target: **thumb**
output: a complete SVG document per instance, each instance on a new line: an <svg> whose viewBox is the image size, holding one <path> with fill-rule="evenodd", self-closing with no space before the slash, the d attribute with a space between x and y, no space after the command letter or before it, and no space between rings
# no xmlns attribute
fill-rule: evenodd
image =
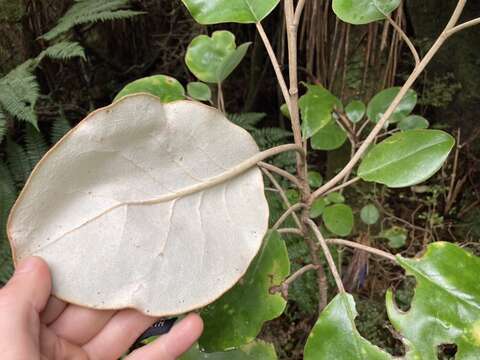
<svg viewBox="0 0 480 360"><path fill-rule="evenodd" d="M38 352L39 330L40 326L39 313L44 309L50 296L51 288L51 279L47 264L41 258L35 257L31 257L26 259L19 263L13 276L3 289L0 290L0 353L10 355L5 358L13 359L34 358Z"/></svg>

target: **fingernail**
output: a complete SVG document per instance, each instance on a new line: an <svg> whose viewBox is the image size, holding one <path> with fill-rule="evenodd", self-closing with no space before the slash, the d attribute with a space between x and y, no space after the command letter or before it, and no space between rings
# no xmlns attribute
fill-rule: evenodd
<svg viewBox="0 0 480 360"><path fill-rule="evenodd" d="M38 263L38 260L34 257L30 257L26 259L21 261L17 266L15 270L16 275L17 274L26 273L34 271L37 267Z"/></svg>

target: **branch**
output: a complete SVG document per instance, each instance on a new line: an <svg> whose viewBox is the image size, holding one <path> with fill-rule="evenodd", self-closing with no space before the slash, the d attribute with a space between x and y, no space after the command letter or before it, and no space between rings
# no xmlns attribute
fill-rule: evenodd
<svg viewBox="0 0 480 360"><path fill-rule="evenodd" d="M316 270L318 269L318 265L310 264L305 266L298 270L283 282L281 285L270 288L270 293L275 293L280 292L285 300L288 300L288 293L289 287L294 281L300 277L305 273L311 270Z"/></svg>
<svg viewBox="0 0 480 360"><path fill-rule="evenodd" d="M304 235L302 231L303 230L301 230L297 228L281 228L283 229L278 229L277 232L281 234L290 234L302 236Z"/></svg>
<svg viewBox="0 0 480 360"><path fill-rule="evenodd" d="M287 85L284 77L281 71L281 69L275 54L272 46L267 36L263 27L259 21L256 26L260 36L264 44L271 61L273 67L278 81L284 98L286 102L288 108L291 114L291 107L290 98Z"/></svg>
<svg viewBox="0 0 480 360"><path fill-rule="evenodd" d="M279 175L287 179L294 184L297 188L301 189L301 185L299 181L295 176L284 170L273 165L263 162L259 162L258 165L262 168L266 169Z"/></svg>
<svg viewBox="0 0 480 360"><path fill-rule="evenodd" d="M334 192L338 191L355 183L361 180L361 179L362 178L356 177L354 178L327 191L323 194L321 194L325 196L333 192Z"/></svg>
<svg viewBox="0 0 480 360"><path fill-rule="evenodd" d="M274 231L278 229L288 217L296 211L302 208L305 208L306 206L305 204L301 203L296 203L286 210L282 215L277 221L272 228Z"/></svg>
<svg viewBox="0 0 480 360"><path fill-rule="evenodd" d="M403 86L391 104L378 122L346 166L335 176L311 195L308 201L309 205L317 198L333 187L352 171L355 166L383 128L385 124L392 115L406 94L444 43L449 38L449 31L454 27L460 16L465 5L466 0L460 0L449 22L426 55L416 67Z"/></svg>
<svg viewBox="0 0 480 360"><path fill-rule="evenodd" d="M304 9L305 4L305 0L299 0L296 7L294 17L294 25L298 27L299 23L300 23L300 19Z"/></svg>
<svg viewBox="0 0 480 360"><path fill-rule="evenodd" d="M479 17L456 26L447 32L449 37L457 32L476 25L480 24L480 17Z"/></svg>
<svg viewBox="0 0 480 360"><path fill-rule="evenodd" d="M325 239L326 243L329 244L340 245L344 246L358 249L377 255L392 261L396 262L396 257L393 255L387 252L371 247L354 242L341 239Z"/></svg>
<svg viewBox="0 0 480 360"><path fill-rule="evenodd" d="M339 274L334 261L327 244L324 239L316 224L310 219L308 219L307 222L310 227L318 240L320 245L321 246L328 264L340 293L344 293L346 292Z"/></svg>

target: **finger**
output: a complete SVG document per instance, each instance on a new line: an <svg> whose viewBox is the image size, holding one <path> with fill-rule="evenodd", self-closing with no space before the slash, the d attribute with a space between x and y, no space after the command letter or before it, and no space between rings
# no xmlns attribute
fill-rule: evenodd
<svg viewBox="0 0 480 360"><path fill-rule="evenodd" d="M135 310L128 309L118 312L108 323L101 332L83 347L86 352L91 358L113 359L117 359L122 356L142 333L158 319L142 314Z"/></svg>
<svg viewBox="0 0 480 360"><path fill-rule="evenodd" d="M125 360L148 360L152 359L165 360L174 360L176 359L190 348L199 338L203 330L203 323L199 315L195 314L190 314L182 320L179 324L175 325L169 333L160 337L152 343L134 351Z"/></svg>
<svg viewBox="0 0 480 360"><path fill-rule="evenodd" d="M65 302L53 296L51 296L48 301L47 305L43 311L40 315L41 322L46 325L50 325L52 323L60 316L67 306Z"/></svg>
<svg viewBox="0 0 480 360"><path fill-rule="evenodd" d="M18 265L12 278L0 292L0 354L2 354L2 358L15 359L21 359L34 358L38 352L39 324L40 326L39 314L45 307L50 295L51 285L50 275L47 264L41 259L36 257L32 257L25 260Z"/></svg>
<svg viewBox="0 0 480 360"><path fill-rule="evenodd" d="M68 341L78 345L84 345L100 332L109 321L115 313L115 311L98 310L90 309L74 305L69 305L57 319L48 327L60 337Z"/></svg>

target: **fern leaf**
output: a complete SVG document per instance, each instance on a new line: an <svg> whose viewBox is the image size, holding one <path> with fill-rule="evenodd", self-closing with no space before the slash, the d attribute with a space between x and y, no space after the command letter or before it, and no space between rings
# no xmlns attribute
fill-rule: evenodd
<svg viewBox="0 0 480 360"><path fill-rule="evenodd" d="M292 133L286 130L279 128L264 128L260 129L255 129L252 133L252 135L261 149L265 150L269 148L281 145L286 143L286 140L292 136Z"/></svg>
<svg viewBox="0 0 480 360"><path fill-rule="evenodd" d="M1 144L7 131L7 121L5 115L2 110L1 108L0 110L0 144Z"/></svg>
<svg viewBox="0 0 480 360"><path fill-rule="evenodd" d="M253 113L248 113L228 114L227 117L228 117L230 121L250 132L255 130L255 125L257 125L261 120L265 118L266 114L264 113L257 113L251 112Z"/></svg>
<svg viewBox="0 0 480 360"><path fill-rule="evenodd" d="M16 198L17 193L13 179L8 168L4 163L0 161L0 283L5 283L11 275L13 268L11 260L10 251L6 233L6 224L9 212Z"/></svg>
<svg viewBox="0 0 480 360"><path fill-rule="evenodd" d="M39 62L45 57L49 57L53 59L60 60L68 60L75 57L79 57L86 61L84 49L78 42L67 41L63 41L49 47L41 52L37 58Z"/></svg>
<svg viewBox="0 0 480 360"><path fill-rule="evenodd" d="M30 162L32 169L48 150L48 146L42 134L31 126L27 126L25 132L25 145L27 157Z"/></svg>
<svg viewBox="0 0 480 360"><path fill-rule="evenodd" d="M105 1L91 0L79 0L72 6L58 22L56 26L41 37L46 40L51 40L73 28L74 26L91 23L130 18L144 13L144 12L128 10L130 5L128 0L109 0Z"/></svg>
<svg viewBox="0 0 480 360"><path fill-rule="evenodd" d="M51 136L50 140L51 140L52 145L58 142L71 128L71 126L67 119L63 116L61 116L55 120L52 127L50 132Z"/></svg>
<svg viewBox="0 0 480 360"><path fill-rule="evenodd" d="M13 178L18 186L22 187L29 175L32 169L32 167L26 152L23 147L12 141L8 140L7 142L6 151L7 158L6 158L8 166Z"/></svg>

